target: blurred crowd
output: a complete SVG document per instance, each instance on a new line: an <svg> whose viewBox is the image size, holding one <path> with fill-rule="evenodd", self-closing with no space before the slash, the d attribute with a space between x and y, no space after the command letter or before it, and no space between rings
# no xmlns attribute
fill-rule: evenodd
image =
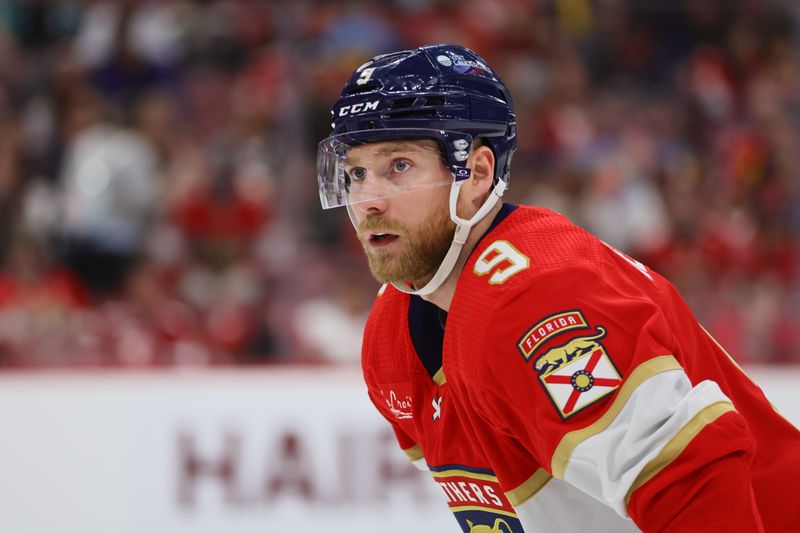
<svg viewBox="0 0 800 533"><path fill-rule="evenodd" d="M320 210L314 171L315 144L329 133L330 107L351 70L374 54L436 42L460 43L482 54L506 80L516 101L520 146L513 162L510 201L552 207L675 282L702 322L737 360L748 363L800 363L800 7L793 1L686 0L682 2L603 0L274 0L21 0L0 2L0 368L96 366L135 367L357 361L362 327L376 290L345 212Z"/></svg>

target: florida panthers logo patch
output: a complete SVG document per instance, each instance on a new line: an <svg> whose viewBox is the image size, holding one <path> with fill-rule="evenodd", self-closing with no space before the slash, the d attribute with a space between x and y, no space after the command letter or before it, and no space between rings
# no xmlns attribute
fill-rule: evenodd
<svg viewBox="0 0 800 533"><path fill-rule="evenodd" d="M538 378L562 418L566 419L592 404L614 392L622 384L622 377L603 345L598 341L607 335L604 326L597 326L593 335L575 337L564 344L552 348L535 359L534 367L538 374Z"/></svg>

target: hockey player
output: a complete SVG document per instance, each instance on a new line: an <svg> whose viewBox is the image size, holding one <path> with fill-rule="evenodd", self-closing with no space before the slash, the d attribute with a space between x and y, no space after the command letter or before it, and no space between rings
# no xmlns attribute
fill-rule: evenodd
<svg viewBox="0 0 800 533"><path fill-rule="evenodd" d="M697 321L672 285L653 271L548 210L500 203L516 143L516 123L510 94L496 73L476 54L459 46L436 45L374 57L355 71L333 108L333 134L319 144L317 171L323 208L346 206L375 277L383 282L365 330L362 359L370 399L392 426L401 447L415 464L430 471L463 531L588 532L663 531L787 532L800 530L800 433L777 413L764 396Z"/></svg>

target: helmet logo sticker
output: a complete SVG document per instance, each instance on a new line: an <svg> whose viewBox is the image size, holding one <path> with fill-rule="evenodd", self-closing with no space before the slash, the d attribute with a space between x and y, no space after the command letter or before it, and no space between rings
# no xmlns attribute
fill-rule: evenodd
<svg viewBox="0 0 800 533"><path fill-rule="evenodd" d="M466 73L488 75L489 71L488 67L482 62L472 59L465 58L463 55L453 52L447 51L448 55L442 54L436 57L437 62L443 66L451 68L456 72L462 74Z"/></svg>
<svg viewBox="0 0 800 533"><path fill-rule="evenodd" d="M452 66L452 61L448 56L444 55L440 55L436 57L437 61L437 62L444 66L448 67Z"/></svg>
<svg viewBox="0 0 800 533"><path fill-rule="evenodd" d="M369 111L373 111L377 110L380 100L376 100L369 102L361 102L350 105L343 106L339 109L338 116L353 115L363 113Z"/></svg>
<svg viewBox="0 0 800 533"><path fill-rule="evenodd" d="M471 169L463 167L457 167L455 170L455 178L459 181L467 179L471 176Z"/></svg>

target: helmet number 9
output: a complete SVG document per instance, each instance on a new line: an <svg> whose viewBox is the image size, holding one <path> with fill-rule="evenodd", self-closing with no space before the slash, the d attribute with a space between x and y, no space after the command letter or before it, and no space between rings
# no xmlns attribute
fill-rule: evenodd
<svg viewBox="0 0 800 533"><path fill-rule="evenodd" d="M489 283L494 285L502 284L514 275L526 269L530 266L530 259L508 242L503 240L499 240L492 243L478 258L474 267L474 273L479 276L483 276L492 273L488 280Z"/></svg>
<svg viewBox="0 0 800 533"><path fill-rule="evenodd" d="M367 83L370 79L372 75L376 68L366 68L361 71L360 77L356 81L357 85L363 85Z"/></svg>

